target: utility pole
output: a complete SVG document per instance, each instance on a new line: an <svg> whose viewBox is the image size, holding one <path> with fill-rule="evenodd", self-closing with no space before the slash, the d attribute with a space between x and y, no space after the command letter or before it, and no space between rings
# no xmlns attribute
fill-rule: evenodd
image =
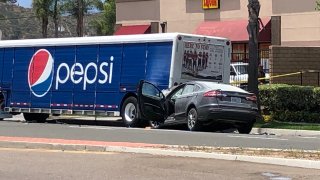
<svg viewBox="0 0 320 180"><path fill-rule="evenodd" d="M248 81L248 91L254 93L259 99L258 80L258 66L259 62L258 41L259 26L260 18L259 20L260 5L259 0L248 0L248 6L249 18L249 22L247 28L247 29L249 36L249 63L248 76L249 74Z"/></svg>

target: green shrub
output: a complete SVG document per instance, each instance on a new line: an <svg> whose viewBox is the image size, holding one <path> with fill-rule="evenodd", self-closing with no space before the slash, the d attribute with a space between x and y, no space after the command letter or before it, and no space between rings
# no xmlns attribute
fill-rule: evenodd
<svg viewBox="0 0 320 180"><path fill-rule="evenodd" d="M263 85L259 87L260 103L264 108L264 112L271 113L270 120L274 120L286 122L299 122L316 123L320 123L320 87L302 86L292 85L278 84L273 85Z"/></svg>
<svg viewBox="0 0 320 180"><path fill-rule="evenodd" d="M313 89L313 99L314 109L313 107L312 111L319 112L320 112L320 87L317 87Z"/></svg>
<svg viewBox="0 0 320 180"><path fill-rule="evenodd" d="M295 122L314 123L320 123L320 113L304 111L281 111L279 112L272 112L270 118L271 122L273 120L285 122Z"/></svg>
<svg viewBox="0 0 320 180"><path fill-rule="evenodd" d="M319 110L319 101L315 101L315 99L320 99L320 88L318 89L308 86L301 86L289 85L277 84L275 85L264 85L259 87L260 93L260 99L261 105L271 112L276 111L315 111Z"/></svg>

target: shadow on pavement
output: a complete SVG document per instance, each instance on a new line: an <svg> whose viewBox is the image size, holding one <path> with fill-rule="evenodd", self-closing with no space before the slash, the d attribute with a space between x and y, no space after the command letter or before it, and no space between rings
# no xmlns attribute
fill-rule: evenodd
<svg viewBox="0 0 320 180"><path fill-rule="evenodd" d="M115 120L92 120L74 119L53 119L51 120L47 120L46 122L50 124L61 124L78 125L86 125L103 126L120 127L124 127L124 125L121 119Z"/></svg>

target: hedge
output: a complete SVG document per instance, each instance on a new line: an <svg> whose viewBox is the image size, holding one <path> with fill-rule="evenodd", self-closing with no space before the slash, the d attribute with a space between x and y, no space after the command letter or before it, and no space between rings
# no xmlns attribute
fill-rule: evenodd
<svg viewBox="0 0 320 180"><path fill-rule="evenodd" d="M261 106L271 114L271 119L273 120L295 122L307 122L320 123L320 87L304 86L291 85L279 84L274 85L263 85L259 86L259 90L260 100Z"/></svg>
<svg viewBox="0 0 320 180"><path fill-rule="evenodd" d="M279 111L277 112L272 112L270 116L270 120L274 120L284 122L294 122L313 123L320 123L320 113L304 111Z"/></svg>

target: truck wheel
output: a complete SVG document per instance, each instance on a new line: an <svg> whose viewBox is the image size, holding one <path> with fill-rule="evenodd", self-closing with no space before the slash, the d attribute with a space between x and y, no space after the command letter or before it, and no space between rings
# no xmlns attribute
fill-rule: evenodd
<svg viewBox="0 0 320 180"><path fill-rule="evenodd" d="M194 108L192 108L188 111L187 116L187 125L189 130L192 131L197 131L201 130L202 126L201 122L198 121L198 117L197 110Z"/></svg>
<svg viewBox="0 0 320 180"><path fill-rule="evenodd" d="M125 126L128 127L138 127L140 124L138 117L138 106L137 99L134 97L130 97L125 100L121 109L122 120L123 120Z"/></svg>
<svg viewBox="0 0 320 180"><path fill-rule="evenodd" d="M238 132L241 134L249 134L251 131L253 127L253 123L248 123L250 124L247 124L237 127Z"/></svg>
<svg viewBox="0 0 320 180"><path fill-rule="evenodd" d="M44 123L49 116L49 114L35 113L23 113L24 118L27 122L31 122L34 121L40 123Z"/></svg>

